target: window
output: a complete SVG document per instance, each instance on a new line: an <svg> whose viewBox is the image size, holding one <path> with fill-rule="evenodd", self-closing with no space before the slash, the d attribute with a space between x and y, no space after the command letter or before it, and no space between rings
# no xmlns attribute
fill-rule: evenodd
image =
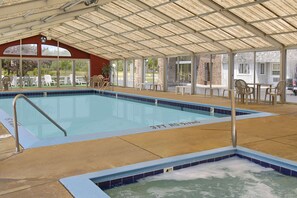
<svg viewBox="0 0 297 198"><path fill-rule="evenodd" d="M272 75L280 75L280 64L273 64L272 67Z"/></svg>
<svg viewBox="0 0 297 198"><path fill-rule="evenodd" d="M260 74L265 74L265 65L266 64L262 63L260 65Z"/></svg>
<svg viewBox="0 0 297 198"><path fill-rule="evenodd" d="M279 82L279 78L273 78L273 81L274 83Z"/></svg>
<svg viewBox="0 0 297 198"><path fill-rule="evenodd" d="M241 63L243 64L239 64L239 70L238 68L239 74L250 74L250 68L248 64L246 63Z"/></svg>
<svg viewBox="0 0 297 198"><path fill-rule="evenodd" d="M64 56L71 57L71 54L67 49L59 47L59 48L56 46L46 45L42 45L42 56Z"/></svg>
<svg viewBox="0 0 297 198"><path fill-rule="evenodd" d="M22 45L22 55L33 55L37 56L37 44L26 44ZM16 46L11 46L5 49L3 54L8 55L20 55L20 45L14 45Z"/></svg>

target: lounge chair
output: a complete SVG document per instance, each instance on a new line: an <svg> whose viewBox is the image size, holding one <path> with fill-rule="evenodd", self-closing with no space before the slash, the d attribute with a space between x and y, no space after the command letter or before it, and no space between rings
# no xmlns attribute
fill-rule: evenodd
<svg viewBox="0 0 297 198"><path fill-rule="evenodd" d="M50 86L53 84L54 85L57 83L53 80L52 79L51 75L44 75L44 81L45 85Z"/></svg>
<svg viewBox="0 0 297 198"><path fill-rule="evenodd" d="M286 85L286 81L279 81L276 87L272 88L267 88L265 92L265 102L268 94L269 96L270 102L272 97L273 104L276 104L277 98L277 96L283 97L283 95L285 92Z"/></svg>
<svg viewBox="0 0 297 198"><path fill-rule="evenodd" d="M253 96L254 101L255 99L255 93L254 88L248 86L246 82L244 80L240 79L239 79L235 81L235 87L236 93L238 97L238 102L240 97L243 102L244 102L245 98L246 100L246 105L248 102L248 96L250 96L250 101L252 101L252 94Z"/></svg>

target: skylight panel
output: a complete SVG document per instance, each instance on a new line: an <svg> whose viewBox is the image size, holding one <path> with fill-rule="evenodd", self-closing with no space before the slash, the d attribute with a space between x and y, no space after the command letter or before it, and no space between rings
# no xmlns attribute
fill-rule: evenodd
<svg viewBox="0 0 297 198"><path fill-rule="evenodd" d="M59 32L60 32L64 34L69 34L73 32L74 32L74 31L63 26L59 26L52 29Z"/></svg>
<svg viewBox="0 0 297 198"><path fill-rule="evenodd" d="M80 17L91 22L93 22L93 23L98 25L111 20L111 19L96 11L92 12L85 14L81 16Z"/></svg>
<svg viewBox="0 0 297 198"><path fill-rule="evenodd" d="M141 8L133 3L134 2L131 2L127 0L118 0L113 2L115 4L116 4L121 7L126 8L124 9L128 10L133 13L138 12L142 10L142 8Z"/></svg>
<svg viewBox="0 0 297 198"><path fill-rule="evenodd" d="M225 46L233 50L243 49L247 49L252 47L242 41L238 39L234 39L234 40L233 40L222 41L218 42Z"/></svg>
<svg viewBox="0 0 297 198"><path fill-rule="evenodd" d="M296 45L297 41L297 33L288 33L284 34L272 35L273 39L274 38L283 44L287 46L288 45Z"/></svg>
<svg viewBox="0 0 297 198"><path fill-rule="evenodd" d="M225 8L229 8L234 6L238 6L244 4L254 2L254 0L213 0L213 1L222 6Z"/></svg>
<svg viewBox="0 0 297 198"><path fill-rule="evenodd" d="M210 43L202 43L198 45L209 50L210 51L218 51L222 50L218 47Z"/></svg>
<svg viewBox="0 0 297 198"><path fill-rule="evenodd" d="M206 20L210 23L218 27L222 27L226 26L235 25L236 23L231 20L227 18L223 15L219 13L216 13L208 15L201 17Z"/></svg>
<svg viewBox="0 0 297 198"><path fill-rule="evenodd" d="M157 24L165 23L166 21L159 17L148 11L144 11L137 14L138 15L146 19L147 20L151 21L152 23Z"/></svg>
<svg viewBox="0 0 297 198"><path fill-rule="evenodd" d="M271 18L276 17L276 15L272 13L272 12L260 5L252 5L254 6L250 6L239 8L229 10L244 20L248 22L250 22L267 19Z"/></svg>
<svg viewBox="0 0 297 198"><path fill-rule="evenodd" d="M168 36L173 35L173 33L161 27L155 26L157 27L148 28L147 30L161 37L165 37Z"/></svg>
<svg viewBox="0 0 297 198"><path fill-rule="evenodd" d="M87 29L83 30L83 31L88 33L94 36L99 38L109 35L109 34L104 31L102 31L99 29L94 27L94 28Z"/></svg>
<svg viewBox="0 0 297 198"><path fill-rule="evenodd" d="M153 6L157 6L161 4L169 2L169 0L139 0L146 4L153 7Z"/></svg>
<svg viewBox="0 0 297 198"><path fill-rule="evenodd" d="M163 54L168 55L172 55L183 54L184 52L177 49L173 47L167 47L165 48L158 48L154 49L156 50Z"/></svg>
<svg viewBox="0 0 297 198"><path fill-rule="evenodd" d="M102 39L109 42L109 43L116 44L116 45L119 44L127 42L126 41L115 36L111 36L109 37L103 37Z"/></svg>
<svg viewBox="0 0 297 198"><path fill-rule="evenodd" d="M104 44L106 43L96 40L92 39L92 40L86 42L89 43L97 47L101 47L107 44Z"/></svg>
<svg viewBox="0 0 297 198"><path fill-rule="evenodd" d="M111 46L105 46L101 48L103 49L110 52L118 52L122 51L118 48Z"/></svg>
<svg viewBox="0 0 297 198"><path fill-rule="evenodd" d="M272 20L255 23L251 24L253 25L262 31L268 34L278 33L285 32L294 31L297 29L283 20L281 19L277 19L279 20Z"/></svg>
<svg viewBox="0 0 297 198"><path fill-rule="evenodd" d="M90 37L86 37L88 36L78 33L73 33L75 34L71 34L71 36L82 41L90 40L92 38Z"/></svg>
<svg viewBox="0 0 297 198"><path fill-rule="evenodd" d="M175 3L187 10L195 14L195 15L199 15L214 11L213 9L196 0L179 0Z"/></svg>
<svg viewBox="0 0 297 198"><path fill-rule="evenodd" d="M222 28L222 30L223 30L231 35L233 35L235 37L239 38L253 36L255 35L241 26L233 26L231 27Z"/></svg>
<svg viewBox="0 0 297 198"><path fill-rule="evenodd" d="M182 34L187 32L187 31L179 27L178 27L175 25L171 23L167 23L167 24L160 26L176 34Z"/></svg>
<svg viewBox="0 0 297 198"><path fill-rule="evenodd" d="M295 0L269 0L271 1L264 2L263 5L264 5L269 9L275 13L280 16L286 16L290 15L297 14L297 1Z"/></svg>
<svg viewBox="0 0 297 198"><path fill-rule="evenodd" d="M255 48L258 48L271 47L272 45L261 38L259 37L251 37L253 38L248 38L240 39L251 46Z"/></svg>
<svg viewBox="0 0 297 198"><path fill-rule="evenodd" d="M142 28L148 27L153 25L155 24L137 15L130 15L130 16L123 18L126 20Z"/></svg>
<svg viewBox="0 0 297 198"><path fill-rule="evenodd" d="M227 33L222 30L218 29L216 30L209 30L201 32L201 33L210 38L214 40L222 40L234 38L234 37Z"/></svg>
<svg viewBox="0 0 297 198"><path fill-rule="evenodd" d="M164 14L176 20L179 20L185 18L194 16L194 15L181 7L173 3L168 3L168 4L155 8Z"/></svg>
<svg viewBox="0 0 297 198"><path fill-rule="evenodd" d="M64 23L66 24L80 30L87 29L85 28L91 27L85 23L82 22L78 20L72 20L74 21L69 21Z"/></svg>
<svg viewBox="0 0 297 198"><path fill-rule="evenodd" d="M165 44L155 39L152 40L150 40L142 41L139 43L150 48L155 48L160 47L167 46L167 44Z"/></svg>
<svg viewBox="0 0 297 198"><path fill-rule="evenodd" d="M190 44L189 45L185 45L181 46L189 50L194 52L195 53L204 52L208 51L206 49L196 44Z"/></svg>
<svg viewBox="0 0 297 198"><path fill-rule="evenodd" d="M205 42L204 40L193 34L182 34L184 35L179 35L182 37L188 40L189 40L194 43L198 43Z"/></svg>
<svg viewBox="0 0 297 198"><path fill-rule="evenodd" d="M192 42L182 37L175 35L177 36L174 36L166 37L166 39L178 45L190 44Z"/></svg>
<svg viewBox="0 0 297 198"><path fill-rule="evenodd" d="M214 28L216 27L206 21L202 19L198 18L192 18L194 19L190 19L182 21L180 22L194 30L198 31Z"/></svg>
<svg viewBox="0 0 297 198"><path fill-rule="evenodd" d="M138 31L133 31L135 32L126 33L122 34L123 36L130 39L134 41L146 40L152 38L143 33Z"/></svg>
<svg viewBox="0 0 297 198"><path fill-rule="evenodd" d="M102 9L119 17L123 17L131 14L133 13L123 8L116 4L112 3L107 3L109 4L106 4L100 7Z"/></svg>
<svg viewBox="0 0 297 198"><path fill-rule="evenodd" d="M122 33L124 32L133 30L133 29L127 26L120 23L121 22L114 21L113 22L102 24L101 26L108 29L108 30L112 31L116 33Z"/></svg>

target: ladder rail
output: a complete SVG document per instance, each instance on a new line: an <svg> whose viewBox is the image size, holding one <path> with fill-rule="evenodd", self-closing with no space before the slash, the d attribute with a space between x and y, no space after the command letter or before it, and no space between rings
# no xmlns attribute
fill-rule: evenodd
<svg viewBox="0 0 297 198"><path fill-rule="evenodd" d="M56 122L51 118L42 110L36 105L26 96L23 94L20 94L16 95L13 101L13 122L15 134L16 144L16 152L20 152L21 149L20 148L19 138L17 116L17 107L16 103L19 98L23 98L27 102L40 113L45 117L58 128L64 133L64 136L67 136L67 133L65 129L64 129Z"/></svg>

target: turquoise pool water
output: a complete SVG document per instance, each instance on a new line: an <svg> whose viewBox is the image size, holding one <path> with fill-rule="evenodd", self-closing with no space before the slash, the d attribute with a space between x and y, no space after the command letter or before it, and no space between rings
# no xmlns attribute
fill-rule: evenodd
<svg viewBox="0 0 297 198"><path fill-rule="evenodd" d="M293 198L297 197L297 178L283 175L270 168L265 168L261 166L244 159L234 157L217 162L203 164L175 171L141 179L136 183L110 189L105 191L111 198L124 198L128 197L133 198L164 198L168 197L173 198L210 198L214 197L227 198L231 197L238 198Z"/></svg>
<svg viewBox="0 0 297 198"><path fill-rule="evenodd" d="M176 123L196 122L213 119L228 115L218 114L211 116L208 111L201 114L178 110L154 105L135 102L96 95L75 95L67 96L38 97L29 98L67 131L68 136L72 136L99 133L109 133L115 131L120 131L141 129L145 128L150 129L163 129L161 125L165 124L175 126ZM19 123L27 129L31 133L40 139L44 139L56 137L63 137L63 133L26 102L21 98L17 103L18 119ZM0 102L0 107L12 117L12 98L3 98Z"/></svg>

